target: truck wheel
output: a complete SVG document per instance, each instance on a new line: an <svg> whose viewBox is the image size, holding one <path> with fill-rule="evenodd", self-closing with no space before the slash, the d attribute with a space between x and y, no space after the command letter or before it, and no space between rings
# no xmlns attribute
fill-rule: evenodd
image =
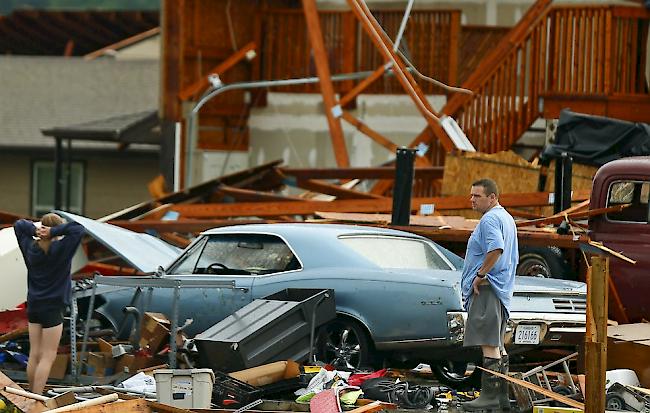
<svg viewBox="0 0 650 413"><path fill-rule="evenodd" d="M519 263L517 267L516 274L522 276L531 276L545 278L554 278L572 280L576 278L574 273L568 263L564 258L560 249L556 247L521 247L520 252Z"/></svg>

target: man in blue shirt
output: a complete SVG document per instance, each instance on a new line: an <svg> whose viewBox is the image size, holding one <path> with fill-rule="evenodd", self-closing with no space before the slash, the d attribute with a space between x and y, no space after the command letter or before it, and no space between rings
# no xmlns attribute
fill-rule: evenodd
<svg viewBox="0 0 650 413"><path fill-rule="evenodd" d="M505 331L510 309L510 304L513 293L516 267L518 262L518 242L515 222L511 215L498 203L499 190L495 182L490 179L482 179L473 183L471 189L472 208L483 215L469 239L464 264L461 283L464 307L468 314L465 330L464 346L480 346L483 354L483 366L488 369L507 373L508 365L504 344ZM463 403L463 408L468 411L498 409L506 410L510 408L507 385L504 380L490 374L482 373L480 397L473 401Z"/></svg>

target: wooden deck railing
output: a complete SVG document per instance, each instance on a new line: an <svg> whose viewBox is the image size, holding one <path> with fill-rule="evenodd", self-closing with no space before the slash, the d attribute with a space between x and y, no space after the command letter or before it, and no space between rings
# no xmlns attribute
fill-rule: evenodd
<svg viewBox="0 0 650 413"><path fill-rule="evenodd" d="M463 85L476 92L473 96L454 95L443 109L444 113L455 117L477 150L490 153L509 149L540 115L540 99L541 95L586 96L625 94L648 94L645 79L646 46L648 29L648 13L640 8L608 5L598 6L551 6L551 0L538 0L520 22L484 60Z"/></svg>
<svg viewBox="0 0 650 413"><path fill-rule="evenodd" d="M456 84L458 77L458 57L460 33L460 10L416 10L412 13L402 41L403 48L419 71L447 83ZM288 9L267 10L262 16L260 73L262 79L278 79L316 75L305 21L302 10ZM331 73L348 73L356 71L374 70L384 63L380 55L369 39L362 31L352 12L322 11L320 17L324 41L328 54ZM390 37L394 39L402 18L402 11L372 11ZM402 93L403 89L394 78L383 78L366 89L365 93ZM286 87L275 89L281 91L317 93L319 86L315 84ZM352 81L336 84L337 91L346 91L353 87ZM431 84L422 84L425 93L442 93Z"/></svg>

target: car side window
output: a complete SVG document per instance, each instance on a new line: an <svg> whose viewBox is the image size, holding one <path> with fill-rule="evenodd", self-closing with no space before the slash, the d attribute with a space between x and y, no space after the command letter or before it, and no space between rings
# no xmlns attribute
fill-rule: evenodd
<svg viewBox="0 0 650 413"><path fill-rule="evenodd" d="M268 234L221 234L209 236L206 244L201 253L194 270L194 274L244 274L259 275L301 269L299 261L287 244L279 237Z"/></svg>
<svg viewBox="0 0 650 413"><path fill-rule="evenodd" d="M390 236L342 236L338 238L348 247L374 264L381 268L400 269L429 269L450 270L454 269L451 263L447 260L436 250L428 243L423 240Z"/></svg>
<svg viewBox="0 0 650 413"><path fill-rule="evenodd" d="M607 218L611 221L616 221L640 223L648 223L650 216L649 206L650 182L634 181L618 181L611 184L609 188L607 207L611 207L630 204L618 212L611 212L607 214Z"/></svg>
<svg viewBox="0 0 650 413"><path fill-rule="evenodd" d="M207 239L208 238L204 237L191 246L190 248L177 262L173 264L167 272L170 274L185 275L189 274L193 274L197 263L199 258Z"/></svg>

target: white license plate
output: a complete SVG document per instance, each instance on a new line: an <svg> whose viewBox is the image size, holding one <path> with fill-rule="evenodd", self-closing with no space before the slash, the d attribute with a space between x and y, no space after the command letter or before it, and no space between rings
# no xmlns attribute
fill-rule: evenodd
<svg viewBox="0 0 650 413"><path fill-rule="evenodd" d="M516 329L515 336L514 344L530 344L535 345L539 344L540 336L540 325L518 325Z"/></svg>

